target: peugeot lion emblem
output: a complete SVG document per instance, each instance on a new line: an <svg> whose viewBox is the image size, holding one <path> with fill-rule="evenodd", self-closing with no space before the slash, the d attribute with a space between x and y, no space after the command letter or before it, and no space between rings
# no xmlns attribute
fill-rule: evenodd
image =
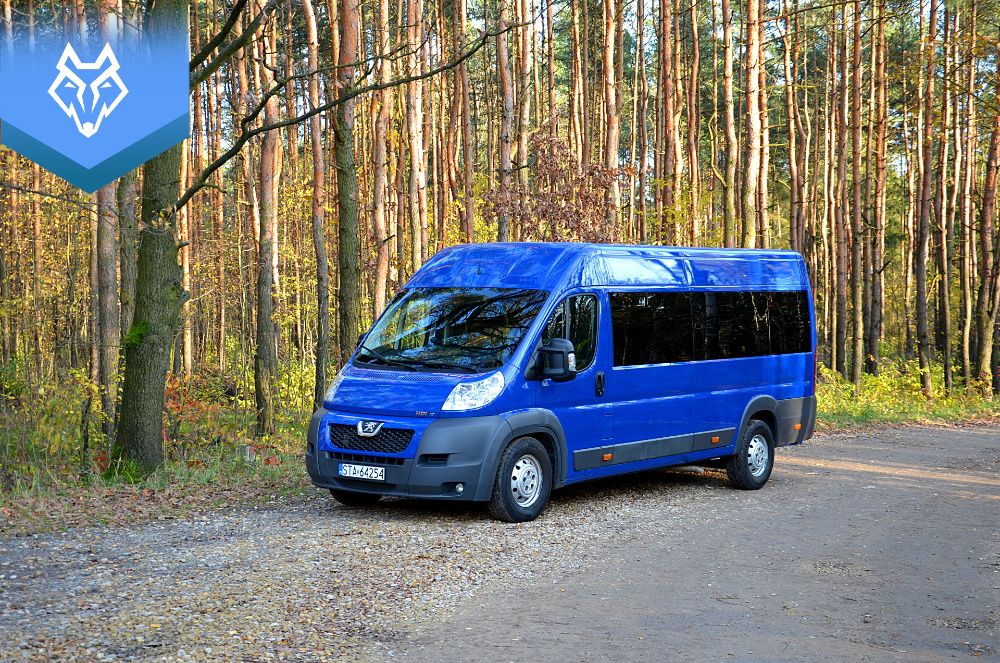
<svg viewBox="0 0 1000 663"><path fill-rule="evenodd" d="M379 433L385 422L383 422L368 420L360 420L357 424L357 432L359 436L366 437L373 437Z"/></svg>

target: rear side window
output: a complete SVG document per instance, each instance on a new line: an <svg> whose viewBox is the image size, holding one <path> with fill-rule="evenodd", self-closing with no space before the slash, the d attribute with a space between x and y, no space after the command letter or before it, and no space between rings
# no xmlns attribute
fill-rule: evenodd
<svg viewBox="0 0 1000 663"><path fill-rule="evenodd" d="M776 354L811 352L811 336L809 308L806 292L768 292L768 313L771 353Z"/></svg>
<svg viewBox="0 0 1000 663"><path fill-rule="evenodd" d="M561 338L570 340L573 344L576 357L577 371L583 371L593 362L596 352L597 340L598 304L595 295L577 295L569 297L559 304L546 326L542 339Z"/></svg>
<svg viewBox="0 0 1000 663"><path fill-rule="evenodd" d="M806 291L784 292L701 292L627 292L610 294L615 366L627 366L809 352L811 345L808 299Z"/></svg>

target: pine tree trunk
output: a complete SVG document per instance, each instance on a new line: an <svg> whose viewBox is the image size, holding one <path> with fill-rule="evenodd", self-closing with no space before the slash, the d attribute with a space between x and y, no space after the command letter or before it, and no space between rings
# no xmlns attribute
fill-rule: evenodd
<svg viewBox="0 0 1000 663"><path fill-rule="evenodd" d="M973 316L972 280L974 276L972 263L973 221L973 194L975 189L977 142L975 91L976 87L976 53L975 46L978 4L976 0L972 0L969 26L966 31L968 42L965 55L968 69L966 91L966 117L965 121L966 133L964 143L964 176L962 184L961 215L959 235L960 255L960 276L962 296L962 322L961 355L963 380L967 391L973 383L971 336Z"/></svg>
<svg viewBox="0 0 1000 663"><path fill-rule="evenodd" d="M872 252L871 319L867 353L867 370L874 375L878 375L880 359L880 342L882 338L884 298L884 234L887 223L886 210L887 167L886 156L886 137L888 121L886 67L887 48L885 28L887 4L885 0L879 0L878 9L878 20L876 28L876 63L875 80L876 94L875 117L875 151L874 225L872 243Z"/></svg>
<svg viewBox="0 0 1000 663"><path fill-rule="evenodd" d="M690 208L689 216L691 223L689 241L692 246L697 246L701 232L700 223L701 210L700 191L699 135L701 110L699 106L700 64L700 54L698 14L696 1L689 4L689 25L691 37L691 60L687 94L686 114L687 126L687 148L689 164Z"/></svg>
<svg viewBox="0 0 1000 663"><path fill-rule="evenodd" d="M862 189L861 166L863 156L862 149L862 109L861 102L862 80L862 13L860 0L854 0L853 5L852 75L851 81L852 191L852 236L851 259L853 340L852 363L852 378L856 393L860 393L862 369L864 362L863 277L863 266L862 255L864 239L864 229L862 223Z"/></svg>
<svg viewBox="0 0 1000 663"><path fill-rule="evenodd" d="M758 190L761 166L760 68L761 64L760 13L759 0L747 0L746 9L746 30L747 34L745 92L745 122L746 126L744 166L742 244L744 248L755 248L757 240Z"/></svg>
<svg viewBox="0 0 1000 663"><path fill-rule="evenodd" d="M661 97L663 166L658 185L662 188L662 214L666 217L658 219L659 223L666 226L666 237L661 236L661 240L669 244L678 243L676 206L678 160L677 159L679 138L676 125L675 102L677 80L674 59L674 25L672 0L660 0L660 92Z"/></svg>
<svg viewBox="0 0 1000 663"><path fill-rule="evenodd" d="M274 272L275 232L278 211L277 190L280 174L279 150L281 139L280 129L265 131L260 153L259 175L260 189L260 219L258 233L256 344L254 365L256 416L256 436L261 437L272 435L275 430L274 382L277 374L277 363L274 315ZM260 74L261 89L266 92L274 87L273 69L275 65L276 28L273 24L256 44L261 65ZM264 104L264 124L275 124L279 119L279 98L274 94Z"/></svg>
<svg viewBox="0 0 1000 663"><path fill-rule="evenodd" d="M848 277L847 168L848 106L848 95L846 9L840 8L840 21L838 57L839 65L839 79L837 105L837 172L835 180L835 214L837 238L836 245L836 346L835 367L840 374L847 379Z"/></svg>
<svg viewBox="0 0 1000 663"><path fill-rule="evenodd" d="M427 223L426 190L427 183L424 166L423 115L423 83L420 79L410 82L407 87L406 117L409 140L410 167L409 184L409 204L411 249L410 266L413 273L421 267L423 260L424 229ZM419 56L423 51L423 4L422 0L407 0L407 73L411 77L420 75ZM338 161L338 178L340 173L340 165Z"/></svg>
<svg viewBox="0 0 1000 663"><path fill-rule="evenodd" d="M468 64L464 61L458 68L462 112L461 119L462 157L462 216L465 241L471 243L475 241L475 202L473 184L474 152L473 123L469 71ZM458 53L465 53L467 46L467 11L466 0L458 0L459 7L455 17L458 49ZM553 56L550 48L550 95L550 114L555 117L554 100L554 90L552 84ZM551 31L551 2L548 7Z"/></svg>
<svg viewBox="0 0 1000 663"><path fill-rule="evenodd" d="M616 50L615 40L616 36L616 27L615 14L617 5L609 0L602 2L604 17L604 43L602 67L606 129L604 161L613 178L608 189L606 204L607 233L612 237L616 231L621 198L618 176L619 124L619 114L617 97L615 56Z"/></svg>
<svg viewBox="0 0 1000 663"><path fill-rule="evenodd" d="M949 200L948 185L948 163L949 155L948 142L951 131L951 95L950 76L946 74L942 79L942 86L938 159L938 176L934 207L937 236L937 252L938 314L937 318L939 333L937 345L942 354L943 363L945 395L950 395L953 386L951 344L950 275L948 218L950 214L948 207ZM951 71L950 47L951 41L949 9L945 6L944 17L944 34L943 43L945 71Z"/></svg>
<svg viewBox="0 0 1000 663"><path fill-rule="evenodd" d="M1000 113L996 113L992 123L992 136L986 162L986 170L980 212L979 237L979 286L976 313L977 321L978 355L976 362L976 377L980 389L986 397L992 398L993 392L991 371L994 333L1000 300L1000 285L998 275L1000 264L994 252L994 217L996 210L998 171L1000 167Z"/></svg>
<svg viewBox="0 0 1000 663"><path fill-rule="evenodd" d="M921 376L921 385L926 398L932 398L931 357L931 344L928 326L927 299L927 267L929 236L929 219L932 201L933 171L933 125L932 118L933 110L935 67L935 54L937 27L938 0L930 0L930 9L928 27L928 44L926 54L926 70L924 83L923 158L920 189L919 213L917 222L915 255L916 311L918 359Z"/></svg>
<svg viewBox="0 0 1000 663"><path fill-rule="evenodd" d="M736 247L736 173L738 154L735 114L734 81L734 63L732 25L733 20L730 0L722 0L723 48L723 104L725 116L724 130L725 134L725 161L723 217L723 242L725 247Z"/></svg>
<svg viewBox="0 0 1000 663"><path fill-rule="evenodd" d="M317 331L315 355L314 405L317 409L322 406L327 383L326 371L329 358L330 334L329 291L329 263L326 245L325 218L325 159L322 137L321 116L317 114L310 118L310 134L313 168L313 176L311 202L311 219L312 237L317 266ZM305 19L308 50L308 65L310 71L317 71L319 67L318 51L319 47L317 22L312 0L301 0ZM310 76L308 83L309 106L314 109L320 105L318 76ZM376 182L380 163L384 174L384 152L383 161L376 160ZM376 137L376 152L379 141L384 145L384 137ZM379 222L376 217L376 229Z"/></svg>
<svg viewBox="0 0 1000 663"><path fill-rule="evenodd" d="M338 185L337 190L339 218L338 255L340 282L338 301L340 363L345 362L355 348L360 327L360 293L358 181L354 155L354 141L355 101L351 99L337 106L335 116L335 155ZM341 93L354 85L355 69L349 64L357 61L360 14L358 0L342 0L341 7L339 73L338 89ZM419 210L423 219L426 215L426 201ZM426 183L418 180L418 186L425 190ZM416 164L422 160L418 158L412 161Z"/></svg>
<svg viewBox="0 0 1000 663"><path fill-rule="evenodd" d="M119 246L116 238L117 216L117 185L113 183L98 190L96 198L98 207L96 259L97 275L97 340L99 347L99 373L102 409L105 416L102 427L108 440L114 440L114 427L118 390L118 375L121 331L118 292L118 268Z"/></svg>
<svg viewBox="0 0 1000 663"><path fill-rule="evenodd" d="M497 40L497 61L499 85L499 92L501 100L501 116L499 142L499 168L500 184L497 241L505 242L510 240L510 207L512 203L512 163L514 107L512 75L507 42L509 23L509 10L506 0L500 0L499 33Z"/></svg>

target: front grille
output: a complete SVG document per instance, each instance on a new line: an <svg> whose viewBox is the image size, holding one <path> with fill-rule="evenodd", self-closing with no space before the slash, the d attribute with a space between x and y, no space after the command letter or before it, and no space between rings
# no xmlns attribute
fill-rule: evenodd
<svg viewBox="0 0 1000 663"><path fill-rule="evenodd" d="M330 424L330 437L332 445L338 448L359 451L387 453L400 453L407 448L415 432L410 429L389 428L383 427L378 434L372 437L364 437L359 435L355 426L340 424Z"/></svg>
<svg viewBox="0 0 1000 663"><path fill-rule="evenodd" d="M397 466L405 464L405 459L401 458L387 457L337 452L328 452L327 456L330 460L353 463L362 463Z"/></svg>

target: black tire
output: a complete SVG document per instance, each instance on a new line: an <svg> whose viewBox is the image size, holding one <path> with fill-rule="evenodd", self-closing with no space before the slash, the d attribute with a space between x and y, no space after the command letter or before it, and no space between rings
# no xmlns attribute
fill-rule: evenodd
<svg viewBox="0 0 1000 663"><path fill-rule="evenodd" d="M736 446L734 455L727 458L725 465L730 484L737 488L747 490L758 490L766 484L773 468L774 458L774 440L773 433L768 425L762 421L754 419L749 422ZM766 452L766 458L762 457Z"/></svg>
<svg viewBox="0 0 1000 663"><path fill-rule="evenodd" d="M349 507L370 507L375 505L380 501L382 496L378 494L353 492L330 488L330 491L333 497L340 503Z"/></svg>
<svg viewBox="0 0 1000 663"><path fill-rule="evenodd" d="M489 507L490 514L497 520L514 523L530 521L536 519L548 502L552 486L552 464L547 451L537 439L530 437L522 437L513 441L502 454L499 463Z"/></svg>

